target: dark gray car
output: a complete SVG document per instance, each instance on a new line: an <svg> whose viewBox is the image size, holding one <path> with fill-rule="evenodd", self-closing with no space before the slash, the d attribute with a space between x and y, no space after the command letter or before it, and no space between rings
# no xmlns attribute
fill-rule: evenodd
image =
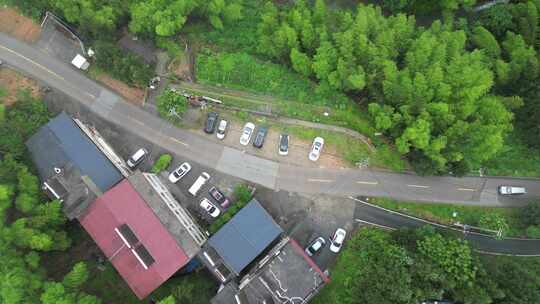
<svg viewBox="0 0 540 304"><path fill-rule="evenodd" d="M259 127L259 128L256 133L255 138L253 142L253 146L258 148L262 148L266 136L268 131L268 128L266 127Z"/></svg>
<svg viewBox="0 0 540 304"><path fill-rule="evenodd" d="M209 112L211 113L208 113L206 122L204 130L206 133L211 134L214 132L218 119L218 113L213 112Z"/></svg>

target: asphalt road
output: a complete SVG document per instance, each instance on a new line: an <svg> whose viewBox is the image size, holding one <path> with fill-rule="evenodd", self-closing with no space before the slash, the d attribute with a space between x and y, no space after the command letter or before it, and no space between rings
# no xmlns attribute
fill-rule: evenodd
<svg viewBox="0 0 540 304"><path fill-rule="evenodd" d="M367 223L390 228L417 228L426 225L433 225L438 229L451 230L460 235L462 239L469 241L477 251L484 253L524 256L540 256L540 239L528 239L506 238L502 240L498 240L493 237L471 232L464 235L460 230L451 228L424 220L412 217L395 212L392 212L376 206L371 205L357 199L352 198L357 202L355 210L355 221L362 223Z"/></svg>
<svg viewBox="0 0 540 304"><path fill-rule="evenodd" d="M540 198L540 180L525 179L468 177L464 178L444 177L421 177L416 175L374 171L367 169L337 169L296 167L262 159L238 150L227 148L190 132L175 127L151 113L133 105L123 101L121 97L90 79L66 62L62 62L32 46L0 33L0 59L21 72L45 83L49 86L61 91L109 122L136 133L151 142L186 158L235 177L249 180L271 189L313 194L321 193L328 194L377 196L393 197L397 199L445 203L461 203L471 205L498 206L521 206L532 198ZM529 194L518 197L502 197L497 195L496 188L502 184L527 186Z"/></svg>

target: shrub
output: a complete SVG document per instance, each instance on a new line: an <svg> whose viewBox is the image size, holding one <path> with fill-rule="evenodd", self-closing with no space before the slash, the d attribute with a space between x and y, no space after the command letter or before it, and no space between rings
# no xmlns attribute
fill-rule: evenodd
<svg viewBox="0 0 540 304"><path fill-rule="evenodd" d="M521 220L524 225L525 226L540 225L540 202L530 202L526 207L522 209L522 213Z"/></svg>
<svg viewBox="0 0 540 304"><path fill-rule="evenodd" d="M96 65L100 68L111 74L111 76L125 82L129 85L136 85L142 87L146 86L153 74L152 67L144 62L140 56L125 52L113 43L106 41L97 41L94 46L96 54Z"/></svg>
<svg viewBox="0 0 540 304"><path fill-rule="evenodd" d="M151 170L152 173L156 174L166 169L170 164L172 160L172 156L169 154L164 154L159 157L159 158L154 164L154 165Z"/></svg>
<svg viewBox="0 0 540 304"><path fill-rule="evenodd" d="M540 240L540 226L530 226L526 229L526 233L527 237L532 238L539 238Z"/></svg>

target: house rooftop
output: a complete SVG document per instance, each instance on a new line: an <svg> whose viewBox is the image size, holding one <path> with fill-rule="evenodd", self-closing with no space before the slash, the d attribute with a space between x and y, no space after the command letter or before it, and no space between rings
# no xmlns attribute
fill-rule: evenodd
<svg viewBox="0 0 540 304"><path fill-rule="evenodd" d="M70 163L59 170L59 173L53 176L44 182L42 186L43 189L50 199L58 199L62 201L62 209L69 220L79 217L94 200L102 193L92 181L86 176L81 176L80 171Z"/></svg>
<svg viewBox="0 0 540 304"><path fill-rule="evenodd" d="M239 284L231 282L224 286L212 300L211 304L246 304L269 303L307 303L329 280L328 278L304 252L304 251L293 239L285 238L271 251L253 271L245 276Z"/></svg>
<svg viewBox="0 0 540 304"><path fill-rule="evenodd" d="M237 275L281 235L283 231L280 227L260 204L257 200L253 199L243 208L227 223L209 239L208 243L215 251L229 269Z"/></svg>
<svg viewBox="0 0 540 304"><path fill-rule="evenodd" d="M189 262L189 257L173 237L162 224L159 219L141 196L128 180L124 180L103 194L87 209L85 214L78 218L80 222L133 291L139 299L143 299L168 279L181 268Z"/></svg>
<svg viewBox="0 0 540 304"><path fill-rule="evenodd" d="M39 174L42 181L46 181L58 174L58 170L68 166L73 166L78 170L81 176L88 176L101 192L105 192L117 183L123 178L121 174L109 160L83 132L67 114L63 112L39 129L26 143L36 166Z"/></svg>
<svg viewBox="0 0 540 304"><path fill-rule="evenodd" d="M176 242L178 246L182 248L186 255L190 258L194 257L199 251L204 242L206 242L207 238L204 232L200 229L195 220L186 209L181 206L159 179L156 175L136 171L134 174L128 177L129 182L136 190Z"/></svg>

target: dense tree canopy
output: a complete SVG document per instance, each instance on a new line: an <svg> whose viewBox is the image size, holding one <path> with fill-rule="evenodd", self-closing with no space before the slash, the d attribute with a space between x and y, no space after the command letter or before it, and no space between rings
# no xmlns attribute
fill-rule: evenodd
<svg viewBox="0 0 540 304"><path fill-rule="evenodd" d="M47 201L40 191L38 179L23 161L27 161L25 154L24 141L43 124L48 121L49 114L45 105L42 101L32 98L28 93L22 93L14 105L7 107L4 120L0 122L0 130L9 130L13 136L0 137L0 147L2 147L0 162L0 302L8 304L22 304L31 303L100 304L100 300L80 291L88 276L86 265L79 263L66 275L63 283L48 282L45 271L40 264L40 256L41 252L66 250L71 242L64 230L66 219L62 211L62 204L58 201Z"/></svg>
<svg viewBox="0 0 540 304"><path fill-rule="evenodd" d="M340 255L330 284L314 299L314 303L419 303L428 299L447 299L462 303L472 304L509 303L534 303L539 300L540 282L540 260L534 259L523 261L510 257L501 257L479 256L474 253L466 242L447 235L442 235L428 226L415 230L399 230L392 233L368 228L362 229L353 235Z"/></svg>
<svg viewBox="0 0 540 304"><path fill-rule="evenodd" d="M209 1L193 0L152 0L148 1L134 1L130 8L130 12L131 20L129 26L132 32L150 35L167 36L171 36L179 32L187 20L191 13L195 13L199 15L206 16L213 27L218 29L222 29L225 22L234 22L242 17L242 9L241 2L237 0L213 0Z"/></svg>
<svg viewBox="0 0 540 304"><path fill-rule="evenodd" d="M452 171L456 174L463 174L490 158L502 147L505 135L512 127L512 116L502 98L491 93L495 78L492 61L487 59L499 60L506 68L504 77L509 81L520 78L525 71L522 66L535 61L531 58L523 59L527 49L510 50L510 45L520 45L518 36L504 46L506 61L499 59L501 51L494 37L482 27L475 28L474 42L480 47L489 51L468 50L466 32L453 30L437 21L428 29L417 28L413 17L401 14L385 17L378 7L359 5L354 15L348 12L339 12L331 18L322 1L318 1L312 9L302 1L298 1L292 9L280 11L272 4L267 4L258 29L260 39L259 52L280 61L290 61L293 69L306 76L313 76L322 84L349 93L366 95L370 101L369 110L376 128L393 138L399 152L408 156L419 173L429 174Z"/></svg>

